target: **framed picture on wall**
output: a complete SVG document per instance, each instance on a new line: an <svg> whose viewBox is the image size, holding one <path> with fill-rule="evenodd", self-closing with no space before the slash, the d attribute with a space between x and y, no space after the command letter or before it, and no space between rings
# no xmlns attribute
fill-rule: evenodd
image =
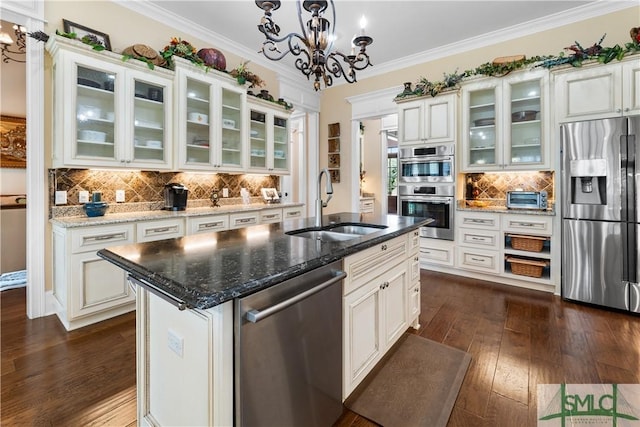
<svg viewBox="0 0 640 427"><path fill-rule="evenodd" d="M64 32L69 33L75 33L77 38L81 39L85 36L94 36L100 44L104 46L106 50L111 51L111 47L110 42L109 35L92 29L79 24L74 23L63 18L63 24Z"/></svg>
<svg viewBox="0 0 640 427"><path fill-rule="evenodd" d="M17 117L5 116L0 116L0 168L26 168L26 151L27 147L26 134L26 119Z"/></svg>

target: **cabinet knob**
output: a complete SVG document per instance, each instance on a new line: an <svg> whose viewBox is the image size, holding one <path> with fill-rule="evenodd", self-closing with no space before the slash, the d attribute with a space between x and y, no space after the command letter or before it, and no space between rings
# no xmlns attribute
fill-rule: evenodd
<svg viewBox="0 0 640 427"><path fill-rule="evenodd" d="M419 261L419 257L416 256L414 259L417 263Z"/></svg>
<svg viewBox="0 0 640 427"><path fill-rule="evenodd" d="M619 108L617 109L616 110L617 113L621 113L622 111L623 110Z"/></svg>
<svg viewBox="0 0 640 427"><path fill-rule="evenodd" d="M381 246L381 250L383 251L386 251L387 250L387 246L388 245L384 244Z"/></svg>
<svg viewBox="0 0 640 427"><path fill-rule="evenodd" d="M626 112L628 112L632 110L628 107L623 110Z"/></svg>

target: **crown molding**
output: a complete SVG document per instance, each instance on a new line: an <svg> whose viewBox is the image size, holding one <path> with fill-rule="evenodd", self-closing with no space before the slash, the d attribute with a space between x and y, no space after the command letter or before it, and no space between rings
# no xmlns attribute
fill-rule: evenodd
<svg viewBox="0 0 640 427"><path fill-rule="evenodd" d="M509 27L457 42L377 65L359 72L357 77L361 80L429 62L457 54L549 30L629 8L638 6L638 1L624 1L599 1ZM338 86L346 82L336 82L333 86Z"/></svg>

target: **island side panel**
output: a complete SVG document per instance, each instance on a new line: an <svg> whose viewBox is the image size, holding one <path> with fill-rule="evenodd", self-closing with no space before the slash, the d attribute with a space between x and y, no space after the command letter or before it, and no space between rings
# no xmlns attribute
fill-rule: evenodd
<svg viewBox="0 0 640 427"><path fill-rule="evenodd" d="M188 310L182 311L145 289L137 288L137 351L138 415L139 424L143 426L168 425L196 425L233 426L233 329L232 302L230 301L207 310Z"/></svg>

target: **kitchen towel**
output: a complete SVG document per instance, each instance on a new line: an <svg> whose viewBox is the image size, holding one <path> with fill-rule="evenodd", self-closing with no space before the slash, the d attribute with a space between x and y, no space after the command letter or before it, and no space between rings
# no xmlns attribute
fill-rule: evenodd
<svg viewBox="0 0 640 427"><path fill-rule="evenodd" d="M468 353L413 334L405 334L401 341L365 379L345 402L346 406L354 412L385 427L415 427L419 426L432 427L446 426L471 359Z"/></svg>

